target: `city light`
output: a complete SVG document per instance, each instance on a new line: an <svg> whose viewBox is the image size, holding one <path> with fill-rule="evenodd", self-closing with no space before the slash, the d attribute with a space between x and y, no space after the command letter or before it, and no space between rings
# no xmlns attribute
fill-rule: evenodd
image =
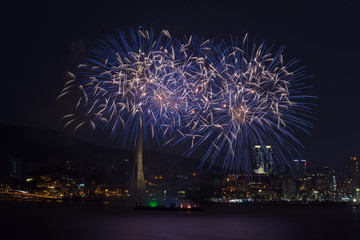
<svg viewBox="0 0 360 240"><path fill-rule="evenodd" d="M158 205L159 204L155 201L150 201L149 204L150 207L157 207Z"/></svg>

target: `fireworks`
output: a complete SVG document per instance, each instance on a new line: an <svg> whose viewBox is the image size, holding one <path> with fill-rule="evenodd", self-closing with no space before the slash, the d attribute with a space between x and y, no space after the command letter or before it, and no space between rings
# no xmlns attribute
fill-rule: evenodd
<svg viewBox="0 0 360 240"><path fill-rule="evenodd" d="M252 172L252 148L256 145L271 145L280 163L284 160L283 151L292 152L294 143L300 144L294 136L294 129L305 131L310 127L308 120L311 106L306 102L309 97L301 94L306 87L301 81L306 77L302 69L290 70L296 61L283 64L283 47L273 56L264 43L258 46L249 43L246 37L241 41L237 41L229 48L223 42L215 46L213 40L201 41L194 37L185 38L182 42L172 38L168 32L164 31L155 39L153 31L131 30L129 39L121 32L118 38L109 37L92 51L93 56L78 66L76 76L66 83L59 99L75 88L82 92L75 108L75 113L64 116L67 126L73 126L75 131L88 122L93 128L97 127L109 133L111 138L118 134L122 137L123 145L127 142L136 143L136 137L140 126L144 126L144 138L150 138L161 144L190 142L189 154L203 145L209 146L202 162L209 160L213 162L221 156L224 170Z"/></svg>
<svg viewBox="0 0 360 240"><path fill-rule="evenodd" d="M159 142L162 137L172 133L175 126L179 125L187 105L186 93L182 87L186 79L183 71L184 67L182 63L184 58L178 48L180 47L177 41L173 40L168 32L164 31L155 39L153 31L137 31L131 30L129 39L121 32L118 38L108 37L105 41L101 41L98 47L92 50L93 56L84 63L78 66L76 80L71 80L66 84L61 97L72 86L78 87L82 94L75 109L77 113L64 116L67 121L66 126L76 123L75 131L88 121L93 128L98 127L110 132L111 138L120 133L124 145L126 141L135 142L139 125L144 125L144 131L145 137L149 136Z"/></svg>
<svg viewBox="0 0 360 240"><path fill-rule="evenodd" d="M214 50L215 60L211 62L214 67L211 73L213 77L209 83L213 87L203 97L207 102L198 121L198 127L194 128L192 132L194 145L190 152L205 142L210 142L203 161L211 160L211 164L217 158L223 159L223 170L230 170L236 173L243 172L251 173L253 169L259 167L254 158L254 147L259 145L265 155L269 150L269 145L274 152L276 162L263 166L267 172L276 170L275 164L282 165L286 164L285 155L290 155L298 150L294 147L301 144L294 136L295 130L306 131L312 125L308 122L311 118L310 111L311 102L309 100L313 97L302 94L307 87L302 81L306 76L302 68L290 71L296 60L291 61L287 64L283 63L283 48L279 49L277 53L273 55L270 49L263 43L257 47L255 43L250 44L246 36L241 42L237 40L232 47L226 47L223 42Z"/></svg>

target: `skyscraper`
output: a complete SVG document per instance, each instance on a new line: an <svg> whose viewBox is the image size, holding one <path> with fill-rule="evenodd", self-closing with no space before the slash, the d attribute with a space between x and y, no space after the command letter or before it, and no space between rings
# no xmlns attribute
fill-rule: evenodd
<svg viewBox="0 0 360 240"><path fill-rule="evenodd" d="M294 171L297 177L301 177L305 175L306 173L307 161L303 159L301 160L294 160L294 163L295 167Z"/></svg>
<svg viewBox="0 0 360 240"><path fill-rule="evenodd" d="M351 157L350 160L349 174L351 179L352 179L352 187L354 187L358 188L359 186L360 175L359 174L359 163L357 158L355 157Z"/></svg>
<svg viewBox="0 0 360 240"><path fill-rule="evenodd" d="M275 167L273 159L273 154L271 146L267 146L255 145L253 149L254 157L256 166L255 167L254 172L257 174L270 174L275 172Z"/></svg>

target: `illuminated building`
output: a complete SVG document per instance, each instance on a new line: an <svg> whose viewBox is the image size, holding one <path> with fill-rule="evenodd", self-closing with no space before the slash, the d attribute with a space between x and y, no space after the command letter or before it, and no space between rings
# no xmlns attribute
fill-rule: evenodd
<svg viewBox="0 0 360 240"><path fill-rule="evenodd" d="M359 163L357 158L355 157L351 157L350 160L350 166L349 171L350 177L352 180L352 187L359 187L359 182L360 178L359 171Z"/></svg>
<svg viewBox="0 0 360 240"><path fill-rule="evenodd" d="M274 172L275 172L275 167L273 159L273 154L271 146L266 146L264 147L260 145L256 145L253 149L254 156L255 162L256 165L254 169L254 173L259 174L270 174Z"/></svg>
<svg viewBox="0 0 360 240"><path fill-rule="evenodd" d="M294 160L295 169L294 170L295 174L297 177L301 177L305 175L306 175L306 173L307 161L303 159L304 160Z"/></svg>

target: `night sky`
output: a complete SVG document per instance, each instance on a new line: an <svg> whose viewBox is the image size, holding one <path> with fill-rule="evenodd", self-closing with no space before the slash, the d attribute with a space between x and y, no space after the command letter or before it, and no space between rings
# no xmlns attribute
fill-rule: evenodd
<svg viewBox="0 0 360 240"><path fill-rule="evenodd" d="M359 31L360 15L360 1L315 1L311 2L297 1L276 2L272 1L217 1L213 4L208 1L177 1L169 0L161 3L151 3L151 1L70 1L49 1L49 3L36 1L24 1L2 6L4 12L8 13L3 20L2 38L6 40L2 57L8 65L3 72L1 92L1 124L10 124L31 127L38 127L62 131L60 120L63 115L70 112L71 107L55 100L65 82L64 76L67 71L72 71L98 39L103 37L108 33L114 34L117 29L127 31L129 27L141 25L153 26L156 32L166 28L174 37L181 38L185 35L195 34L210 38L229 40L231 35L241 37L247 33L258 41L266 40L268 44L274 44L275 50L285 44L285 58L289 60L295 58L301 60L300 64L306 66L306 73L313 76L306 81L314 87L310 93L318 97L314 114L317 119L311 132L313 136L299 136L304 144L303 156L312 167L327 165L331 168L342 169L352 155L358 156L360 151L359 100L360 81L359 77L360 35Z"/></svg>

